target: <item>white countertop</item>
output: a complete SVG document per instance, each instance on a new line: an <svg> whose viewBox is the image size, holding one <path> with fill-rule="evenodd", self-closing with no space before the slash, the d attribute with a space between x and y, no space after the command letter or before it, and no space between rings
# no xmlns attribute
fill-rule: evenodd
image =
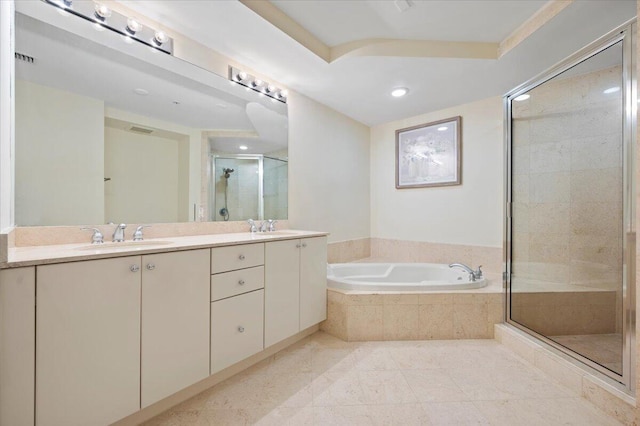
<svg viewBox="0 0 640 426"><path fill-rule="evenodd" d="M291 230L282 230L273 232L257 233L244 232L240 233L214 234L150 239L146 239L139 243L130 241L119 243L106 242L101 245L93 245L89 242L81 244L72 244L20 247L10 248L8 252L8 261L0 264L0 268L8 268L77 261L91 260L98 259L156 253L245 244L313 237L325 236L329 233L322 232Z"/></svg>

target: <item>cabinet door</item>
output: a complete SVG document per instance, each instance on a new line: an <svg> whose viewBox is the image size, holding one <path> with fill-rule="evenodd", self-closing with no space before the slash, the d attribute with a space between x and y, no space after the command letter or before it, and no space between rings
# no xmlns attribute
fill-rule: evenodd
<svg viewBox="0 0 640 426"><path fill-rule="evenodd" d="M34 426L35 374L34 370L35 354L35 267L0 269L0 425L23 426Z"/></svg>
<svg viewBox="0 0 640 426"><path fill-rule="evenodd" d="M140 256L109 259L41 266L37 267L36 372L36 426L56 425L77 426L110 424L140 409Z"/></svg>
<svg viewBox="0 0 640 426"><path fill-rule="evenodd" d="M264 289L251 292L211 303L211 375L252 355L259 352L263 349L263 335Z"/></svg>
<svg viewBox="0 0 640 426"><path fill-rule="evenodd" d="M300 283L300 329L302 330L314 325L326 319L327 293L326 287L327 261L327 241L326 237L317 237L315 238L308 238L301 240Z"/></svg>
<svg viewBox="0 0 640 426"><path fill-rule="evenodd" d="M266 243L265 254L265 348L295 334L299 331L299 295L300 257L300 240L286 240Z"/></svg>
<svg viewBox="0 0 640 426"><path fill-rule="evenodd" d="M146 407L208 376L209 368L210 253L209 249L148 255L142 256L142 329L141 352L141 407Z"/></svg>

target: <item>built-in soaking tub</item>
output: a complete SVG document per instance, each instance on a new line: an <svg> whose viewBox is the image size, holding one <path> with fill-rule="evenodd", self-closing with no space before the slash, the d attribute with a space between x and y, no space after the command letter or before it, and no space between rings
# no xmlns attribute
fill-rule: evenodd
<svg viewBox="0 0 640 426"><path fill-rule="evenodd" d="M329 264L327 270L327 288L351 291L377 292L382 291L407 292L440 291L465 290L486 287L486 280L482 278L472 281L468 272L458 268L451 268L447 265L422 263L347 263L345 264Z"/></svg>

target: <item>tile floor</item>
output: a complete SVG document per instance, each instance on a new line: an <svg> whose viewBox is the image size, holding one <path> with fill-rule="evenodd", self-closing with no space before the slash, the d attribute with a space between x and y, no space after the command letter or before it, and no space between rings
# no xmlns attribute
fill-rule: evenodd
<svg viewBox="0 0 640 426"><path fill-rule="evenodd" d="M147 422L145 426L210 425L333 425L537 425L617 425L617 422L577 395L562 387L531 365L526 363L494 340L477 340L362 342L344 342L325 333L319 332Z"/></svg>
<svg viewBox="0 0 640 426"><path fill-rule="evenodd" d="M622 354L623 342L621 334L591 334L589 335L576 335L550 336L549 338L564 346L569 348L602 365L622 375Z"/></svg>

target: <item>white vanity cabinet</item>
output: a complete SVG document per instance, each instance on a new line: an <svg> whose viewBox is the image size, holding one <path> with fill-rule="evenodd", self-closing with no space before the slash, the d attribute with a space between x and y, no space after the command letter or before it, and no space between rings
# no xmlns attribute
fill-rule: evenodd
<svg viewBox="0 0 640 426"><path fill-rule="evenodd" d="M141 258L137 256L99 260L37 266L36 348L36 426L68 426L107 425L140 409L140 310L141 288Z"/></svg>
<svg viewBox="0 0 640 426"><path fill-rule="evenodd" d="M141 347L141 408L145 407L209 376L209 305L210 249L195 250L146 255L142 256Z"/></svg>
<svg viewBox="0 0 640 426"><path fill-rule="evenodd" d="M209 376L209 249L198 250L49 265L37 267L36 384L36 426L55 425L96 425L109 424Z"/></svg>
<svg viewBox="0 0 640 426"><path fill-rule="evenodd" d="M264 281L265 243L259 243L216 248L211 249L211 263L212 267L211 288L211 375L263 350L264 346Z"/></svg>
<svg viewBox="0 0 640 426"><path fill-rule="evenodd" d="M294 240L277 241L266 243L265 252L265 348L285 339L308 327L318 323L326 319L326 276L327 244L326 237L317 237Z"/></svg>

